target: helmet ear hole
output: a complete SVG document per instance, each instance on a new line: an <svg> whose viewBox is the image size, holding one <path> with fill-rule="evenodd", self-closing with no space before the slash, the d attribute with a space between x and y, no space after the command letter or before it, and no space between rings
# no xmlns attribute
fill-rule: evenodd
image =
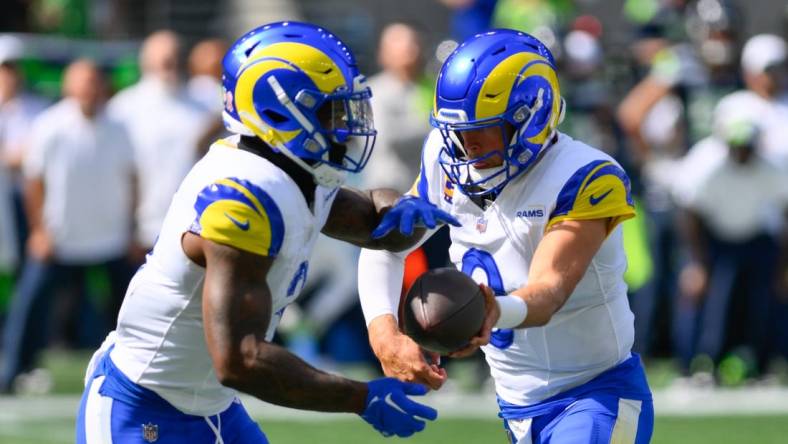
<svg viewBox="0 0 788 444"><path fill-rule="evenodd" d="M268 123L274 126L287 122L289 118L275 111L270 109L265 109L262 113L261 117Z"/></svg>

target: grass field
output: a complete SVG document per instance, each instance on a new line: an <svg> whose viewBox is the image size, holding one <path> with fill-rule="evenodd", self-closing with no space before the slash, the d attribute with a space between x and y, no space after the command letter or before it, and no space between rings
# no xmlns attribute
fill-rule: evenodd
<svg viewBox="0 0 788 444"><path fill-rule="evenodd" d="M780 388L765 389L703 390L698 391L670 388L671 373L669 362L650 364L649 377L653 387L662 388L655 392L656 426L652 443L672 444L676 443L701 444L751 443L764 444L788 443L788 390ZM82 373L90 353L49 351L42 362L53 378L51 394L43 396L0 397L0 444L64 444L74 442L74 416L82 383ZM276 407L251 399L245 399L244 403L274 444L320 444L391 443L401 440L383 438L362 421L350 415L328 415L306 414ZM469 396L461 391L455 391L456 398L450 393L439 392L428 396L430 403L439 409L441 417L437 422L429 424L426 431L401 442L420 444L506 443L501 422L495 419L496 410L494 397L482 394Z"/></svg>
<svg viewBox="0 0 788 444"><path fill-rule="evenodd" d="M752 417L659 417L656 422L653 444L699 443L720 444L737 443L779 444L788 442L788 416ZM279 421L260 421L272 444L296 444L317 443L324 444L389 443L401 440L383 438L360 420L347 419L334 421L295 422ZM500 422L492 420L464 419L445 419L429 425L425 431L401 442L420 444L505 443L505 437ZM33 419L12 424L0 424L0 444L60 444L73 443L74 426L72 420L39 421Z"/></svg>

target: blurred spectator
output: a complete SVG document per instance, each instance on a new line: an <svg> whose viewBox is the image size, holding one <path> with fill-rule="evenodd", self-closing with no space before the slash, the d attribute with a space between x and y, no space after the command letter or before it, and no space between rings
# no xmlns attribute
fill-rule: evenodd
<svg viewBox="0 0 788 444"><path fill-rule="evenodd" d="M758 117L758 122L762 132L762 154L788 173L788 109L788 73L786 41L777 35L761 34L749 39L742 50L741 67L747 89L730 94L720 101L718 112L724 115L744 109Z"/></svg>
<svg viewBox="0 0 788 444"><path fill-rule="evenodd" d="M636 58L642 66L648 66L648 72L621 101L617 114L618 120L628 139L628 156L643 187L642 195L654 267L654 279L633 296L632 307L636 317L636 351L649 354L652 347L667 342L676 288L675 280L682 255L675 230L675 209L670 190L676 178L676 165L691 144L710 133L714 106L720 98L739 87L735 58L740 21L738 13L727 0L701 0L684 10L682 5L671 5L653 21L640 27L640 37L633 46ZM676 20L682 20L690 36L689 41L671 42L676 37ZM673 332L673 341L684 340ZM683 10L686 14L682 19L677 13ZM709 14L709 8L713 8L717 14Z"/></svg>
<svg viewBox="0 0 788 444"><path fill-rule="evenodd" d="M382 32L380 40L378 58L382 71L368 80L373 93L372 102L375 125L378 131L374 154L363 173L364 188L388 187L404 193L408 190L417 176L420 167L422 143L430 130L429 122L432 82L424 74L422 37L416 29L404 23L395 23L387 26Z"/></svg>
<svg viewBox="0 0 788 444"><path fill-rule="evenodd" d="M5 274L11 274L16 268L19 260L17 238L16 222L14 216L14 207L12 199L12 192L9 174L4 166L0 164L0 218L3 222L0 226L0 275Z"/></svg>
<svg viewBox="0 0 788 444"><path fill-rule="evenodd" d="M684 21L690 40L672 44L669 37L671 23L649 23L641 28L641 36L634 46L635 54L642 65L649 66L649 72L623 99L619 109L619 120L633 143L632 159L645 168L644 174L659 182L665 170L669 169L667 164L652 161L662 158L675 158L684 154L689 146L710 134L713 111L719 100L739 87L736 63L739 30L741 23L739 12L726 0L705 0L694 3L687 11ZM717 14L708 12L713 7Z"/></svg>
<svg viewBox="0 0 788 444"><path fill-rule="evenodd" d="M64 99L47 110L34 122L30 147L24 162L24 173L26 180L26 201L31 233L27 243L27 258L17 287L12 299L4 334L2 368L0 372L0 391L9 391L16 376L31 367L39 350L46 345L47 327L55 290L84 286L85 274L89 266L105 266L110 280L111 298L108 304L109 320L113 324L131 274L126 260L131 232L133 196L133 166L131 145L123 128L107 118L103 112L105 87L101 73L91 61L81 60L73 63L66 69L63 82Z"/></svg>
<svg viewBox="0 0 788 444"><path fill-rule="evenodd" d="M492 21L492 28L506 28L519 30L533 35L543 42L557 58L561 58L561 49L559 36L573 14L575 9L573 0L498 0L495 6Z"/></svg>
<svg viewBox="0 0 788 444"><path fill-rule="evenodd" d="M11 60L0 60L0 152L3 164L12 171L16 173L20 170L26 147L30 134L30 125L34 117L38 115L46 106L46 102L42 99L24 92L22 75L15 61Z"/></svg>
<svg viewBox="0 0 788 444"><path fill-rule="evenodd" d="M562 93L567 102L569 111L562 125L565 132L614 156L618 156L620 136L617 132L612 101L612 91L603 75L604 53L598 37L584 30L573 30L566 35L563 44L564 48L563 71L565 76Z"/></svg>
<svg viewBox="0 0 788 444"><path fill-rule="evenodd" d="M0 50L0 114L0 220L6 221L0 227L0 269L13 270L17 263L21 252L21 244L26 236L26 223L22 206L22 182L20 170L31 132L31 122L45 107L45 103L42 99L24 92L22 75L14 59L21 54L13 52L9 52L7 46L0 43L7 50Z"/></svg>
<svg viewBox="0 0 788 444"><path fill-rule="evenodd" d="M226 42L220 39L207 39L197 43L191 51L188 58L189 80L187 85L189 96L195 101L211 112L220 116L223 108L222 87L221 81L222 75L222 60L228 48Z"/></svg>
<svg viewBox="0 0 788 444"><path fill-rule="evenodd" d="M212 143L217 139L228 135L222 119L223 104L222 89L222 60L228 48L226 42L220 39L207 39L197 43L190 52L188 57L189 77L187 87L189 98L199 104L213 116L212 121L205 127L200 138L196 143L198 156L205 154Z"/></svg>
<svg viewBox="0 0 788 444"><path fill-rule="evenodd" d="M750 109L740 109L736 115L719 114L715 134L695 145L684 161L679 172L682 176L675 189L676 198L686 210L685 226L691 259L681 272L679 281L681 293L679 321L679 332L688 342L680 352L684 371L688 370L695 355L705 356L718 363L730 338L729 321L739 321L745 336L745 343L753 352L755 369L762 372L766 365L770 346L769 329L770 310L774 304L774 286L779 248L778 237L781 225L788 214L788 177L760 155L761 134L757 125L761 118ZM732 312L731 308L736 298L743 298L744 312Z"/></svg>
<svg viewBox="0 0 788 444"><path fill-rule="evenodd" d="M139 204L136 215L136 241L139 246L136 250L135 257L141 263L145 254L153 245L173 195L185 175L196 160L198 153L198 144L210 124L210 114L199 105L190 99L181 81L178 59L180 45L178 37L172 31L160 31L150 35L143 43L140 53L142 77L139 82L118 93L109 103L108 110L111 116L125 126L131 138L139 183Z"/></svg>

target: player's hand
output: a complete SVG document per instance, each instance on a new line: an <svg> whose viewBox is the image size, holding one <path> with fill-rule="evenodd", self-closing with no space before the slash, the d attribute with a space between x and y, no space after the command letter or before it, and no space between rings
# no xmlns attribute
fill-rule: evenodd
<svg viewBox="0 0 788 444"><path fill-rule="evenodd" d="M448 355L453 358L461 358L469 356L476 352L478 348L489 343L492 329L497 322L500 316L500 309L496 301L493 290L489 287L483 284L478 284L484 294L485 304L485 317L481 328L477 336L471 338L468 345L460 349L453 352Z"/></svg>
<svg viewBox="0 0 788 444"><path fill-rule="evenodd" d="M27 243L27 250L30 255L39 261L44 262L48 261L54 254L54 245L52 240L48 233L43 229L34 229L28 238Z"/></svg>
<svg viewBox="0 0 788 444"><path fill-rule="evenodd" d="M695 304L699 304L702 300L706 291L708 283L708 273L705 267L701 264L697 262L691 262L682 269L679 275L679 286L683 295Z"/></svg>
<svg viewBox="0 0 788 444"><path fill-rule="evenodd" d="M381 222L378 226L372 233L372 238L377 239L383 237L396 228L403 234L407 236L413 235L414 226L425 226L430 229L434 228L439 224L447 223L459 227L460 225L459 221L448 213L440 209L425 199L414 196L407 195L400 198L396 203L384 216Z"/></svg>
<svg viewBox="0 0 788 444"><path fill-rule="evenodd" d="M418 344L399 330L393 316L382 316L373 320L369 326L369 333L370 343L375 354L379 360L385 375L407 382L423 384L434 390L438 390L446 381L447 375L446 370L440 367L440 356L436 353L428 353L431 362L427 362L424 352Z"/></svg>
<svg viewBox="0 0 788 444"><path fill-rule="evenodd" d="M437 416L437 410L412 400L406 395L419 396L426 394L428 389L421 385L402 382L392 378L381 378L369 382L365 408L360 416L386 437L395 435L401 437L407 437L424 429L426 420L435 420Z"/></svg>

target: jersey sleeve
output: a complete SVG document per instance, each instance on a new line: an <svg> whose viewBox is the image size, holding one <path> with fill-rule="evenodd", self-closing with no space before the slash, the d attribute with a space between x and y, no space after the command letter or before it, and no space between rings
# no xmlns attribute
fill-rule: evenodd
<svg viewBox="0 0 788 444"><path fill-rule="evenodd" d="M282 245L285 231L282 215L277 205L268 193L258 186L248 181L235 178L227 178L218 180L204 188L199 194L194 206L197 214L190 231L204 238L218 243L263 256L276 257Z"/></svg>
<svg viewBox="0 0 788 444"><path fill-rule="evenodd" d="M415 181L410 190L405 194L427 199L432 203L439 206L444 202L451 205L454 191L454 186L443 171L438 162L442 140L438 132L432 131L425 141L423 149L420 169Z"/></svg>
<svg viewBox="0 0 788 444"><path fill-rule="evenodd" d="M612 162L604 160L597 160L586 165L575 172L564 185L557 198L555 208L550 215L546 230L562 220L585 220L609 218L608 234L620 223L635 216L634 202L631 195L630 182L628 177L621 167Z"/></svg>

